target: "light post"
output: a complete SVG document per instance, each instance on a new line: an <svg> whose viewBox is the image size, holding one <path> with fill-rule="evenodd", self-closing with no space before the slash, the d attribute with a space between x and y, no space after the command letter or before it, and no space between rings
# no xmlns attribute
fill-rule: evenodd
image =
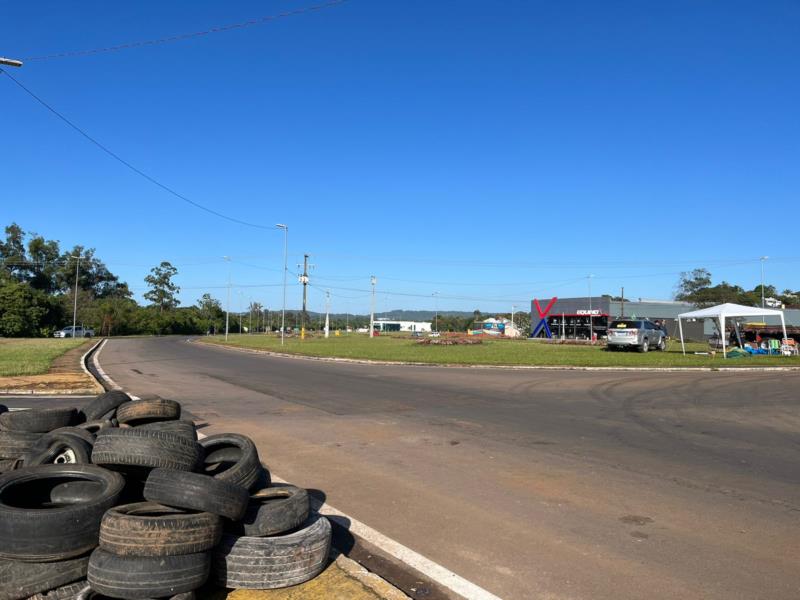
<svg viewBox="0 0 800 600"><path fill-rule="evenodd" d="M330 323L329 315L330 313L330 292L326 290L326 311L324 331L324 337L329 339Z"/></svg>
<svg viewBox="0 0 800 600"><path fill-rule="evenodd" d="M225 331L225 341L228 342L229 324L229 316L231 297L231 273L230 260L231 260L229 256L223 256L223 258L228 264L228 274L227 297L226 308Z"/></svg>
<svg viewBox="0 0 800 600"><path fill-rule="evenodd" d="M439 332L438 331L438 292L433 292L432 296L433 295L435 303L435 331Z"/></svg>
<svg viewBox="0 0 800 600"><path fill-rule="evenodd" d="M770 257L767 256L760 257L761 269L761 306L763 310L765 307L765 292L764 287L765 283L764 279L764 265L765 261Z"/></svg>
<svg viewBox="0 0 800 600"><path fill-rule="evenodd" d="M594 340L593 335L593 325L592 304L592 300L591 281L594 276L593 274L589 274L587 278L588 282L589 302L589 325L590 331L589 340L592 344Z"/></svg>
<svg viewBox="0 0 800 600"><path fill-rule="evenodd" d="M512 328L516 331L516 328L514 320L515 312L516 305L512 304L511 319ZM516 337L516 332L515 335Z"/></svg>
<svg viewBox="0 0 800 600"><path fill-rule="evenodd" d="M378 279L374 275L370 277L370 282L372 287L371 302L370 325L369 337L372 338L374 337L374 323L375 301L375 287Z"/></svg>
<svg viewBox="0 0 800 600"><path fill-rule="evenodd" d="M0 57L0 65L6 66L21 67L23 64L23 62L19 60L4 57Z"/></svg>
<svg viewBox="0 0 800 600"><path fill-rule="evenodd" d="M288 225L284 224L276 224L275 227L284 231L284 265L283 288L283 300L281 316L281 345L284 346L285 324L286 292L288 264Z"/></svg>
<svg viewBox="0 0 800 600"><path fill-rule="evenodd" d="M72 337L75 337L77 305L79 271L80 255L73 256L76 260L75 282L74 299L73 314L73 318Z"/></svg>

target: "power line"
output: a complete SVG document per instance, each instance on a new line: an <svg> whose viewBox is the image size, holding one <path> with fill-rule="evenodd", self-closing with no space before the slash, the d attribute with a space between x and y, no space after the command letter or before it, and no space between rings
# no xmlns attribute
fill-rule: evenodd
<svg viewBox="0 0 800 600"><path fill-rule="evenodd" d="M83 50L63 52L40 56L26 58L23 60L33 62L72 57L93 55L143 47L160 45L188 40L194 38L246 28L285 18L318 11L340 5L349 0L332 0L327 2L280 13L261 17L238 23L212 27L206 30L179 34L161 38L129 42L112 46Z"/></svg>
<svg viewBox="0 0 800 600"><path fill-rule="evenodd" d="M0 69L0 73L4 74L26 93L78 133L111 157L141 177L179 199L193 206L210 214L237 224L264 230L275 230L274 226L265 226L241 220L224 214L192 200L157 180L139 169L121 157L76 125L15 78L6 69Z"/></svg>

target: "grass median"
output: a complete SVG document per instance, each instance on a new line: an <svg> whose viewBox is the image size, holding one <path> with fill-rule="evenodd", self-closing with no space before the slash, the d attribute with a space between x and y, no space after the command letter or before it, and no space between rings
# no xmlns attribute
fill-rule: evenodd
<svg viewBox="0 0 800 600"><path fill-rule="evenodd" d="M81 339L30 339L0 338L0 377L40 375L48 372L54 360L68 351L89 342L89 340Z"/></svg>
<svg viewBox="0 0 800 600"><path fill-rule="evenodd" d="M588 346L544 343L530 340L485 339L482 344L446 346L420 344L413 338L394 336L381 336L371 339L367 335L352 334L325 338L321 336L307 337L303 341L298 337L287 337L282 347L279 336L261 334L229 335L228 343L223 336L209 336L201 339L205 343L310 356L438 364L473 365L508 365L594 367L742 367L765 366L800 366L800 357L758 356L724 360L720 351L715 355L697 355L693 352L709 352L708 344L687 343L687 356L682 354L679 342L671 341L666 352L655 351L640 353L634 351L610 352L602 345Z"/></svg>

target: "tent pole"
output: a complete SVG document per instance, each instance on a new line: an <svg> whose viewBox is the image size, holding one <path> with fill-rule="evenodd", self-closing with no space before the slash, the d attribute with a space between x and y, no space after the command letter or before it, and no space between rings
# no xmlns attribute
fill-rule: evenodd
<svg viewBox="0 0 800 600"><path fill-rule="evenodd" d="M723 358L726 358L726 342L725 321L725 317L722 315L720 315L720 333L722 341L723 353Z"/></svg>
<svg viewBox="0 0 800 600"><path fill-rule="evenodd" d="M684 356L686 355L685 346L683 333L682 326L682 321L679 315L678 320L679 332L680 334L682 351Z"/></svg>

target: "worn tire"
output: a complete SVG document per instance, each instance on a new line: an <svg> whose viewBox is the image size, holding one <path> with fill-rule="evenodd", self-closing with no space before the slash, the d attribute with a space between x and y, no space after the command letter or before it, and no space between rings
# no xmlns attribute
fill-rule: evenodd
<svg viewBox="0 0 800 600"><path fill-rule="evenodd" d="M71 425L77 421L77 412L75 408L38 408L21 411L7 412L0 415L0 428L11 431L42 433L46 433L59 428Z"/></svg>
<svg viewBox="0 0 800 600"><path fill-rule="evenodd" d="M247 507L249 498L247 490L235 484L201 474L165 469L154 469L149 475L145 484L143 495L149 501L185 509L207 512L234 520L240 519L244 514Z"/></svg>
<svg viewBox="0 0 800 600"><path fill-rule="evenodd" d="M94 481L70 481L55 485L50 491L50 499L53 505L66 505L90 502L94 498L102 494L104 488L102 484Z"/></svg>
<svg viewBox="0 0 800 600"><path fill-rule="evenodd" d="M52 464L89 464L92 446L79 437L68 434L58 435L46 434L51 436L48 443L45 447L38 441L36 446L22 457L22 462L24 467Z"/></svg>
<svg viewBox="0 0 800 600"><path fill-rule="evenodd" d="M132 401L130 396L121 390L110 390L99 395L90 401L82 408L80 412L84 418L83 421L91 421L100 419L103 415L116 410L119 405Z"/></svg>
<svg viewBox="0 0 800 600"><path fill-rule="evenodd" d="M155 431L164 431L182 435L194 441L198 440L196 428L191 421L183 420L171 420L169 421L161 421L139 425L136 427L139 429Z"/></svg>
<svg viewBox="0 0 800 600"><path fill-rule="evenodd" d="M26 600L78 600L81 593L87 592L90 589L87 580L83 580L33 595Z"/></svg>
<svg viewBox="0 0 800 600"><path fill-rule="evenodd" d="M118 468L131 467L166 468L191 472L201 461L202 447L197 443L184 437L173 433L147 430L136 428L108 428L100 431L97 436L92 454L92 462L103 465L110 465Z"/></svg>
<svg viewBox="0 0 800 600"><path fill-rule="evenodd" d="M17 459L0 459L0 475L15 469Z"/></svg>
<svg viewBox="0 0 800 600"><path fill-rule="evenodd" d="M222 534L222 525L219 516L206 512L192 512L174 508L151 502L143 502L115 507L107 511L102 520L99 537L101 549L119 556L163 556L192 554L209 550L219 542Z"/></svg>
<svg viewBox="0 0 800 600"><path fill-rule="evenodd" d="M114 426L110 420L94 420L82 423L76 426L78 428L83 429L91 433L95 436L102 429Z"/></svg>
<svg viewBox="0 0 800 600"><path fill-rule="evenodd" d="M253 537L264 537L283 533L299 527L308 519L310 508L309 497L305 489L286 484L277 484L257 491L251 495L247 509L242 519L229 525L228 530L237 534Z"/></svg>
<svg viewBox="0 0 800 600"><path fill-rule="evenodd" d="M117 598L138 599L163 597L194 590L202 586L208 578L210 565L210 553L205 552L178 556L136 557L115 555L98 548L90 556L88 570L88 580L93 590L105 595Z"/></svg>
<svg viewBox="0 0 800 600"><path fill-rule="evenodd" d="M106 510L115 505L125 483L121 475L93 465L44 465L12 471L0 477L0 558L29 562L45 562L60 561L84 554L97 545L101 519ZM103 492L87 501L64 506L53 503L51 494L54 487L67 481L92 481L103 485Z"/></svg>
<svg viewBox="0 0 800 600"><path fill-rule="evenodd" d="M120 424L125 423L133 426L146 423L169 420L176 420L180 418L181 411L181 407L179 403L172 400L160 398L134 400L125 403L116 408L116 418Z"/></svg>
<svg viewBox="0 0 800 600"><path fill-rule="evenodd" d="M229 451L237 448L240 452L237 460L219 461L213 462L205 461L205 473L221 480L230 482L249 490L258 480L262 470L262 466L254 442L246 436L238 434L227 433L214 435L205 438L199 442L204 449L207 456L223 450Z"/></svg>
<svg viewBox="0 0 800 600"><path fill-rule="evenodd" d="M42 436L42 433L21 432L0 430L0 459L17 459L30 450Z"/></svg>
<svg viewBox="0 0 800 600"><path fill-rule="evenodd" d="M82 592L74 600L117 600L112 597L102 594L93 590L89 587ZM196 596L194 590L174 595L168 597L164 597L156 600L196 600Z"/></svg>
<svg viewBox="0 0 800 600"><path fill-rule="evenodd" d="M21 600L29 597L34 594L50 590L86 578L89 556L78 558L58 562L46 563L26 563L0 559L0 600Z"/></svg>
<svg viewBox="0 0 800 600"><path fill-rule="evenodd" d="M265 537L255 537L224 535L221 542L214 551L212 562L212 580L219 585L228 588L253 589L272 589L286 587L302 583L318 575L326 567L331 545L331 525L325 517L316 514L310 517L303 528L283 536Z"/></svg>

